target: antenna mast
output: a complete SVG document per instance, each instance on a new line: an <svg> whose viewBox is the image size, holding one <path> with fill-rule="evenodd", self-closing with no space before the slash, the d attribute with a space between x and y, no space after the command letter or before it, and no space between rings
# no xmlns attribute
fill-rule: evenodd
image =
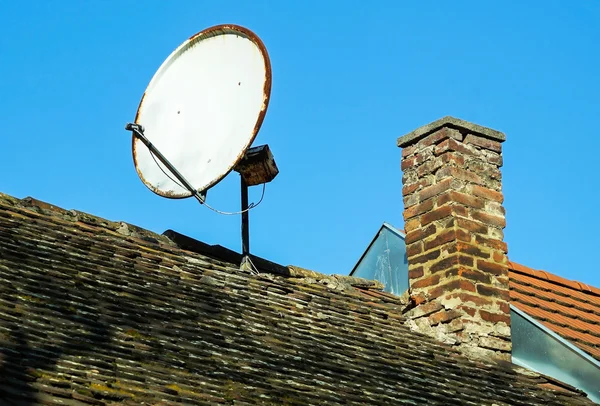
<svg viewBox="0 0 600 406"><path fill-rule="evenodd" d="M249 256L250 251L249 230L248 187L258 185L270 182L276 177L279 172L273 156L268 145L263 145L248 149L242 159L236 166L234 170L240 174L241 192L241 209L242 219L241 223L242 245L242 267Z"/></svg>
<svg viewBox="0 0 600 406"><path fill-rule="evenodd" d="M251 30L232 24L225 24L208 28L188 38L171 53L155 73L140 101L134 123L127 124L125 129L132 132L132 154L137 173L142 181L152 192L167 198L182 198L193 197L208 208L221 214L241 214L242 268L253 267L250 256L249 210L257 205L248 203L248 187L268 183L279 173L268 145L250 148L260 129L268 107L272 81L270 60L263 42ZM234 169L240 174L241 208L240 213L225 213L212 208L206 201L207 190L215 186Z"/></svg>

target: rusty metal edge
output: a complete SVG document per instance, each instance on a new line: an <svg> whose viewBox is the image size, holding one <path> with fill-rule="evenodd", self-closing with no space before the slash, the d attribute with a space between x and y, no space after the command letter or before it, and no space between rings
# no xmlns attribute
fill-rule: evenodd
<svg viewBox="0 0 600 406"><path fill-rule="evenodd" d="M272 79L272 75L270 59L266 48L261 39L252 31L244 27L233 24L221 24L203 30L193 35L177 47L163 62L163 64L176 52L191 42L216 35L220 32L229 33L239 33L253 42L259 49L263 57L265 65L265 81L263 89L263 106L261 110L249 141L226 171L207 186L205 190L209 189L217 184L229 174L243 157L246 151L253 143L261 127L269 105ZM189 192L181 194L169 193L165 193L154 187L150 183L146 181L138 167L136 151L136 137L132 134L132 152L134 164L138 175L146 187L156 194L167 198L178 199L187 198L193 196ZM136 114L134 122L139 125L138 119L146 94L146 90L140 101ZM149 83L154 79L154 75ZM160 66L156 73L160 70Z"/></svg>

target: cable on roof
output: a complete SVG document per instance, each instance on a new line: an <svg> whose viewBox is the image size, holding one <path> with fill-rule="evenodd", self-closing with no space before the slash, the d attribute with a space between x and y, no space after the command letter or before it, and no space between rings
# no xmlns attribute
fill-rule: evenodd
<svg viewBox="0 0 600 406"><path fill-rule="evenodd" d="M264 197L266 186L264 182L263 184L262 193L260 198L258 202L256 203L253 202L249 204L247 209L235 212L226 212L218 210L212 207L205 202L202 204L211 210L219 214L226 215L235 215L242 214L258 206L262 201Z"/></svg>
<svg viewBox="0 0 600 406"><path fill-rule="evenodd" d="M242 262L240 266L240 269L248 272L254 275L256 275L260 274L260 272L254 264L249 255L243 257Z"/></svg>
<svg viewBox="0 0 600 406"><path fill-rule="evenodd" d="M261 196L258 202L255 203L253 202L249 204L247 209L235 212L228 212L219 210L212 207L206 203L206 200L201 204L205 206L209 209L219 214L226 215L237 215L242 214L258 206L263 200L265 194L266 184L267 183L263 183L263 186ZM158 162L153 152L149 150L151 156L156 164L163 173L166 176L173 182L182 188L187 189L166 172Z"/></svg>

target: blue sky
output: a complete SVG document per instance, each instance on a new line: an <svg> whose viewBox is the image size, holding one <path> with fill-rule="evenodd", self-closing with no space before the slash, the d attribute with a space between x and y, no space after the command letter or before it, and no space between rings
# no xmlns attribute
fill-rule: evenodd
<svg viewBox="0 0 600 406"><path fill-rule="evenodd" d="M139 181L132 163L130 136L122 127L134 117L140 97L156 69L175 47L191 35L214 24L237 23L257 32L268 48L273 70L273 85L269 110L255 145L269 143L282 172L267 188L264 202L251 213L251 248L253 253L283 264L294 264L326 273L348 274L384 220L402 229L400 150L396 146L397 137L448 114L505 132L503 179L507 220L505 234L511 260L600 287L597 252L600 217L598 213L600 178L598 174L600 91L600 1L409 2L161 1L58 1L0 2L0 108L2 148L0 191L19 197L31 196L65 208L81 210L113 220L122 220L159 232L170 228L211 244L220 244L237 250L240 246L240 217L218 215L190 200L168 200L153 194ZM209 204L226 211L239 208L238 176L232 175L209 192ZM250 190L251 202L260 196L260 187Z"/></svg>

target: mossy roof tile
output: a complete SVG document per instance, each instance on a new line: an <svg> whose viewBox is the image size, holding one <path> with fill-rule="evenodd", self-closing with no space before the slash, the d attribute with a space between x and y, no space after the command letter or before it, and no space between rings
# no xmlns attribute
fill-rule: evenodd
<svg viewBox="0 0 600 406"><path fill-rule="evenodd" d="M336 277L264 262L270 273L255 275L238 270L237 264L181 249L170 239L124 223L113 222L35 201L0 195L0 377L0 399L7 404L57 404L80 405L137 404L318 404L528 404L535 405L590 404L580 393L550 390L539 386L550 383L544 376L523 374L510 364L473 362L449 347L408 329L401 321L401 299L378 293L378 284L354 278Z"/></svg>

